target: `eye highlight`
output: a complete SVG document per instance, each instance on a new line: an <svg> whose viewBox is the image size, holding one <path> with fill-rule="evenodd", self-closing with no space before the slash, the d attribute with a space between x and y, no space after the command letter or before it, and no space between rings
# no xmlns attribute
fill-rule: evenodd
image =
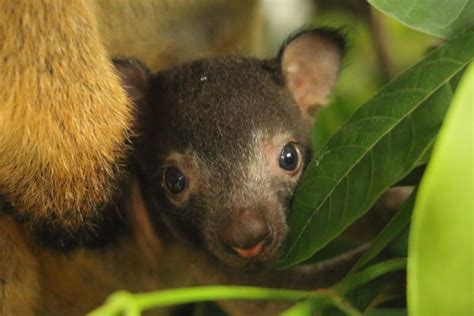
<svg viewBox="0 0 474 316"><path fill-rule="evenodd" d="M285 145L281 152L280 151L279 161L279 167L287 171L293 171L297 169L299 167L300 163L299 153L294 143L290 143L286 145Z"/></svg>
<svg viewBox="0 0 474 316"><path fill-rule="evenodd" d="M185 190L187 186L187 182L186 178L182 172L178 169L175 167L167 167L164 172L164 185L168 191L172 194L176 195L181 193Z"/></svg>

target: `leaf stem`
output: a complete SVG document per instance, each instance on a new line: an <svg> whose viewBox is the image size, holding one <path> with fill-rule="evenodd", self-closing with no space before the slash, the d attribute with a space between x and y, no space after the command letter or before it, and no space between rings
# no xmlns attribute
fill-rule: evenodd
<svg viewBox="0 0 474 316"><path fill-rule="evenodd" d="M327 301L332 303L343 311L350 310L352 315L358 315L358 313L354 313L354 308L348 309L347 304L342 304L343 299L332 291L307 291L252 287L240 286L205 286L201 287L194 287L157 291L148 293L134 294L126 292L119 292L112 295L105 305L89 313L89 316L106 316L115 315L121 311L128 310L146 310L151 308L182 304L192 302L199 302L215 300L266 300L299 301L309 298L319 300Z"/></svg>

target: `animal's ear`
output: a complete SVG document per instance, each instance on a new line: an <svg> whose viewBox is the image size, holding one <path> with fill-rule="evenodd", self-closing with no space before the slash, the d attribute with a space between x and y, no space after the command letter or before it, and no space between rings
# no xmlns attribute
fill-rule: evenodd
<svg viewBox="0 0 474 316"><path fill-rule="evenodd" d="M117 72L121 79L124 88L129 96L135 101L141 100L144 97L147 86L148 79L151 75L150 70L142 63L135 59L114 59L113 63Z"/></svg>
<svg viewBox="0 0 474 316"><path fill-rule="evenodd" d="M341 64L345 46L344 38L341 33L333 29L324 28L302 31L292 36L283 44L278 55L278 59L284 76L286 85L292 94L295 101L302 112L303 116L312 118L319 107L323 106L327 103L327 99L335 84Z"/></svg>

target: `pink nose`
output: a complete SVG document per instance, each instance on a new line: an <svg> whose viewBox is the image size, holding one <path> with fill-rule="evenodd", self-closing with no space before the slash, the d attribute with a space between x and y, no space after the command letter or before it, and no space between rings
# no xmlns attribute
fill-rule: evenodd
<svg viewBox="0 0 474 316"><path fill-rule="evenodd" d="M271 229L267 222L263 217L259 211L244 209L238 209L229 215L227 222L224 222L220 228L220 236L224 245L231 251L244 258L254 258L263 252L265 245L271 241Z"/></svg>
<svg viewBox="0 0 474 316"><path fill-rule="evenodd" d="M263 240L252 246L249 248L244 248L232 247L233 250L236 251L239 256L246 258L250 258L258 256L262 251L262 249L264 245L264 241Z"/></svg>

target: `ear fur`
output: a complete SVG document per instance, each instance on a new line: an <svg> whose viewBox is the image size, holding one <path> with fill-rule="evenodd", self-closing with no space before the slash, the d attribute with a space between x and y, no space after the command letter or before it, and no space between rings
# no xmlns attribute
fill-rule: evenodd
<svg viewBox="0 0 474 316"><path fill-rule="evenodd" d="M118 59L114 59L113 63L118 74L122 81L122 85L131 99L136 102L143 99L146 90L148 79L152 74L148 67L139 61L135 59L120 58Z"/></svg>
<svg viewBox="0 0 474 316"><path fill-rule="evenodd" d="M304 116L312 118L319 107L323 106L327 103L327 99L335 84L341 64L344 53L345 45L344 37L338 30L327 28L318 28L314 29L301 31L288 38L280 49L277 59L280 63L281 70L285 78L286 85Z"/></svg>

